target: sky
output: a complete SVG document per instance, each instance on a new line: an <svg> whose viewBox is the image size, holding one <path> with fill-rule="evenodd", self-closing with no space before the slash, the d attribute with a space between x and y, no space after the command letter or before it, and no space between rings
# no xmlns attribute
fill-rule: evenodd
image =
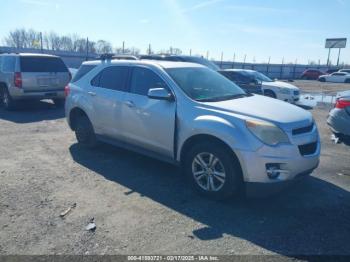
<svg viewBox="0 0 350 262"><path fill-rule="evenodd" d="M109 41L116 47L121 47L123 40L127 46L138 47L144 54L150 43L153 50L167 50L170 46L182 49L184 54L189 54L191 49L193 54L206 55L209 51L209 58L220 59L222 53L225 60L243 61L246 55L246 62L267 62L271 56L271 63L291 62L306 63L310 61L325 63L327 59L328 51L325 47L325 38L350 37L350 0L50 0L0 0L0 42L12 30L19 28L33 29L38 31L47 32L53 31L59 34L77 34L95 41L102 39ZM350 41L348 47L342 50L340 62L350 63ZM337 60L338 50L332 50L331 59L334 64Z"/></svg>

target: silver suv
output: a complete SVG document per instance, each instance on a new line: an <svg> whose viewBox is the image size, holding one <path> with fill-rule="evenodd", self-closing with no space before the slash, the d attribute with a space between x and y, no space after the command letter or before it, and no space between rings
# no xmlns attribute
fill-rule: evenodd
<svg viewBox="0 0 350 262"><path fill-rule="evenodd" d="M7 109L13 109L20 100L27 99L35 99L37 100L51 98L58 106L64 106L64 87L67 85L71 78L69 71L62 59L56 56L39 54L26 54L4 54L0 55L0 92L1 104Z"/></svg>
<svg viewBox="0 0 350 262"><path fill-rule="evenodd" d="M151 61L125 61L108 60L102 61L84 62L76 76L67 87L66 116L71 129L75 131L78 142L88 147L94 147L99 140L136 151L172 163L181 165L195 188L201 193L216 198L224 198L239 192L244 187L249 195L270 193L281 188L300 177L310 174L318 165L320 153L320 142L317 128L310 113L296 106L263 96L247 94L233 83L215 71L198 64L179 62Z"/></svg>

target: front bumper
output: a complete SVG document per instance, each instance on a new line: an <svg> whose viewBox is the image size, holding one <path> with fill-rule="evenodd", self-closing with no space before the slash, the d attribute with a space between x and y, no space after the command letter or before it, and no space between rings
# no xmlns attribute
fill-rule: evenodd
<svg viewBox="0 0 350 262"><path fill-rule="evenodd" d="M281 181L277 183L261 183L251 182L245 183L245 192L247 197L255 198L256 197L266 197L279 193L293 185L297 182L298 182L309 176L317 166L313 168L296 175L292 180Z"/></svg>

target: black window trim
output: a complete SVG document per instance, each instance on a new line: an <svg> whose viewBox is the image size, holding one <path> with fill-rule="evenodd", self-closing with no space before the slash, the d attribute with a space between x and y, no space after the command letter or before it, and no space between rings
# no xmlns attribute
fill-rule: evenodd
<svg viewBox="0 0 350 262"><path fill-rule="evenodd" d="M90 86L97 88L102 88L108 90L116 91L119 92L130 93L130 85L131 69L129 65L118 65L110 64L112 65L108 65L100 69L97 73L90 81ZM128 69L128 70L125 83L125 90L121 90L111 89L105 88L100 85L100 79L103 71L112 67L124 67ZM95 85L92 83L97 77L99 78L98 81L99 85Z"/></svg>
<svg viewBox="0 0 350 262"><path fill-rule="evenodd" d="M132 65L129 71L129 75L128 88L130 94L146 97L144 95L136 94L138 93L133 93L131 90L131 84L133 73L135 68L140 68L147 69L154 73L166 84L165 89L169 92L171 93L175 100L176 102L176 97L175 93L170 86L172 86L171 85L167 79L157 72L150 67L143 65Z"/></svg>

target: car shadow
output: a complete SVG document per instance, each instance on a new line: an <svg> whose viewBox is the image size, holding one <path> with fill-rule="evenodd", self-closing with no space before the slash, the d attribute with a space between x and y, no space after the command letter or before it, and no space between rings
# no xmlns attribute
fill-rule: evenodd
<svg viewBox="0 0 350 262"><path fill-rule="evenodd" d="M79 144L75 144L70 147L70 153L75 161L109 180L122 185L130 189L125 195L136 193L151 199L181 214L205 225L201 228L190 232L194 237L204 241L219 239L226 234L249 241L263 248L276 253L292 257L299 257L299 255L319 255L350 254L350 196L349 192L335 185L315 177L309 177L281 194L262 199L251 199L241 198L222 201L215 201L204 198L196 194L188 185L185 178L176 167L124 150L107 145L102 145L96 150L83 149Z"/></svg>
<svg viewBox="0 0 350 262"><path fill-rule="evenodd" d="M11 111L7 111L0 107L0 119L2 119L16 123L22 124L42 121L45 120L54 120L62 118L66 115L63 108L58 108L52 103L45 101L22 101L16 108L15 110Z"/></svg>

